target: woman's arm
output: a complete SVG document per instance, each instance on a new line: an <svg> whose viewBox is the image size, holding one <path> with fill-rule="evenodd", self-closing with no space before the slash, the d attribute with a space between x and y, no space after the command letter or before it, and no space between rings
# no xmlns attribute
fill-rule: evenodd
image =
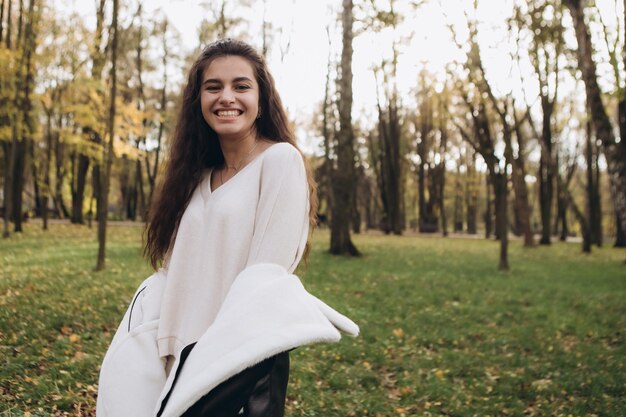
<svg viewBox="0 0 626 417"><path fill-rule="evenodd" d="M292 146L279 144L279 149L268 149L271 153L264 158L261 175L259 199L256 212L254 232L248 259L246 266L264 262L277 264L286 268L289 272L293 272L301 258L308 236L309 193L306 172L303 159L298 150Z"/></svg>

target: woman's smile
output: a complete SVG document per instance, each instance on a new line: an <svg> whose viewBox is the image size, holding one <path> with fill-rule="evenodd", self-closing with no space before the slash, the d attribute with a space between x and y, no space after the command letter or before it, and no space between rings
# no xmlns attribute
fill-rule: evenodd
<svg viewBox="0 0 626 417"><path fill-rule="evenodd" d="M259 113L259 88L251 64L244 58L237 56L225 56L214 59L204 71L201 95L201 106L203 116L206 122L217 134L221 140L240 138L254 133L256 120Z"/></svg>
<svg viewBox="0 0 626 417"><path fill-rule="evenodd" d="M214 113L219 117L222 118L232 119L242 114L243 112L239 110L219 110Z"/></svg>

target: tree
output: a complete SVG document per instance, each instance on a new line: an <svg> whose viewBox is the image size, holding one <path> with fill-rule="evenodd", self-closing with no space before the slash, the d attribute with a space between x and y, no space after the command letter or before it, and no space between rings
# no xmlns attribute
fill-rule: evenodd
<svg viewBox="0 0 626 417"><path fill-rule="evenodd" d="M538 174L540 210L542 229L540 244L548 246L551 242L551 231L552 209L554 200L555 166L553 121L559 88L561 57L564 46L561 10L552 0L539 0L541 1L525 2L526 10L516 6L514 19L521 28L526 28L530 35L529 57L536 74L539 85L539 95L542 115L541 129L538 135L541 146L541 154Z"/></svg>
<svg viewBox="0 0 626 417"><path fill-rule="evenodd" d="M402 234L403 227L402 198L402 178L400 144L401 140L401 124L398 106L398 93L394 80L394 85L386 97L387 107L383 108L380 97L377 90L377 108L378 112L377 143L379 148L376 154L380 158L379 167L380 180L379 181L381 198L384 213L383 228L385 233ZM394 54L391 77L395 80L397 53L394 47ZM382 63L381 68L386 84L389 82Z"/></svg>
<svg viewBox="0 0 626 417"><path fill-rule="evenodd" d="M111 168L113 157L113 146L115 134L115 126L117 83L117 54L118 32L118 0L113 0L112 22L111 29L111 60L110 81L111 85L110 96L110 104L108 118L108 141L105 149L104 162L104 171L100 183L102 187L98 201L98 244L99 242L96 270L101 270L105 268L106 234L108 207L108 200L111 172Z"/></svg>
<svg viewBox="0 0 626 417"><path fill-rule="evenodd" d="M493 93L485 74L478 42L476 23L467 19L469 34L469 47L464 64L470 87L467 91L462 80L457 80L456 86L469 115L472 128L472 132L468 131L464 125L469 121L464 123L454 122L464 140L468 142L483 159L487 167L489 179L494 192L496 227L496 236L500 242L500 249L499 270L508 270L508 232L509 228L508 213L508 178L507 174L510 154L512 128L507 121L508 106L506 100L501 108ZM493 131L492 123L488 115L488 107L491 103L491 110L496 113L501 123L504 146L503 158L496 154L496 138ZM454 29L449 26L454 39L456 40ZM457 45L461 49L461 44L457 40Z"/></svg>
<svg viewBox="0 0 626 417"><path fill-rule="evenodd" d="M603 234L602 233L602 225L600 193L600 186L599 149L594 139L591 124L588 120L586 132L585 157L587 165L586 174L587 179L586 192L587 196L586 213L591 244L595 244L602 247Z"/></svg>
<svg viewBox="0 0 626 417"><path fill-rule="evenodd" d="M433 233L440 230L440 222L442 232L446 235L447 231L444 203L444 198L446 151L448 139L447 118L447 92L445 88L440 92L435 91L434 85L437 83L431 77L427 77L426 71L422 70L419 75L420 83L420 89L418 101L418 116L415 127L416 135L416 152L419 159L416 169L418 177L419 231L423 233Z"/></svg>
<svg viewBox="0 0 626 417"><path fill-rule="evenodd" d="M13 92L15 87L17 51L12 40L12 28L13 24L12 15L12 1L8 1L6 7L6 24L0 31L2 38L0 42L0 63L3 70L0 74L0 143L2 147L4 163L4 170L3 174L4 178L3 197L4 212L3 219L3 237L10 237L11 205L11 182L12 174L10 168L11 161L12 133L12 120L14 119ZM5 22L1 17L0 22ZM4 6L2 9L4 14Z"/></svg>
<svg viewBox="0 0 626 417"><path fill-rule="evenodd" d="M343 0L342 22L343 34L343 45L341 59L341 71L339 85L340 89L339 114L340 128L337 140L337 166L333 173L333 182L332 186L333 194L330 253L335 254L343 254L356 256L360 254L350 237L350 210L353 206L352 201L354 197L352 186L354 182L354 135L351 118L352 102L352 57L353 49L352 45L353 35L353 0Z"/></svg>
<svg viewBox="0 0 626 417"><path fill-rule="evenodd" d="M38 24L40 12L36 0L31 0L25 15L21 1L18 28L18 48L20 56L17 68L16 85L14 100L16 111L13 122L13 135L10 164L9 168L11 173L10 196L11 203L10 208L14 224L14 229L17 233L22 231L22 198L24 183L24 172L26 165L26 153L33 138L36 127L33 111L33 96L35 88L34 72L35 72L33 55L36 49Z"/></svg>
<svg viewBox="0 0 626 417"><path fill-rule="evenodd" d="M617 214L619 216L622 229L626 231L626 146L623 141L617 142L612 125L603 102L598 84L596 66L593 60L591 38L584 17L584 0L564 0L573 19L578 45L577 51L578 63L585 86L587 102L591 120L597 137L602 143L604 154L607 161L607 168L612 195Z"/></svg>

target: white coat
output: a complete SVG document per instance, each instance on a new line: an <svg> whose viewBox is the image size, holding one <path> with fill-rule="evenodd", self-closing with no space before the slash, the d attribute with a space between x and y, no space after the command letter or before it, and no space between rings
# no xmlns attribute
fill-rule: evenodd
<svg viewBox="0 0 626 417"><path fill-rule="evenodd" d="M337 342L340 338L340 330L352 336L358 335L359 329L355 323L306 291L297 277L276 264L255 264L242 271L234 281L213 323L201 337L187 358L173 389L172 384L178 365L178 360L167 378L163 358L159 357L156 339L159 322L160 305L166 278L163 272L156 272L140 285L108 349L101 367L97 403L97 417L156 417L163 400L169 392L169 398L160 417L178 417L215 387L245 369L279 353L304 345L319 342Z"/></svg>

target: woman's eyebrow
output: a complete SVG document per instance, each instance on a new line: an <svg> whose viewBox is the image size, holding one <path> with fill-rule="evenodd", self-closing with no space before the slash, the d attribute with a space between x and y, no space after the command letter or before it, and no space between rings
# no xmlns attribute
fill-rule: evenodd
<svg viewBox="0 0 626 417"><path fill-rule="evenodd" d="M240 82L244 81L251 82L253 81L249 78L244 76L240 77L238 77L234 79L233 78L233 82ZM214 83L219 83L223 82L219 79L214 78L210 78L206 80L201 84Z"/></svg>

